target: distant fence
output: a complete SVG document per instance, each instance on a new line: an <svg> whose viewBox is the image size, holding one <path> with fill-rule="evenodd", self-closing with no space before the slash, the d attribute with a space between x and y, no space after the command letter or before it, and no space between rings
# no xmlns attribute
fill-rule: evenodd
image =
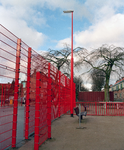
<svg viewBox="0 0 124 150"><path fill-rule="evenodd" d="M104 91L100 92L79 92L79 96L78 97L79 101L84 102L95 102L104 101ZM114 101L114 93L113 92L109 92L110 97L110 101Z"/></svg>
<svg viewBox="0 0 124 150"><path fill-rule="evenodd" d="M102 116L124 116L124 102L77 102L76 105L78 106L80 103L81 107L81 111L84 111L86 106L87 115Z"/></svg>
<svg viewBox="0 0 124 150"><path fill-rule="evenodd" d="M34 145L36 150L37 150L40 144L45 140L50 137L51 133L51 121L65 113L70 110L70 79L69 79L52 65L53 64L48 63L45 59L21 40L1 25L0 26L0 149L3 150L9 146L16 147L17 127L17 121L18 103L24 103L26 100L25 109L25 114L24 135L25 139L28 139L30 134L35 131L35 141ZM73 97L75 97L75 87L74 89L74 93ZM76 105L74 102L72 106Z"/></svg>

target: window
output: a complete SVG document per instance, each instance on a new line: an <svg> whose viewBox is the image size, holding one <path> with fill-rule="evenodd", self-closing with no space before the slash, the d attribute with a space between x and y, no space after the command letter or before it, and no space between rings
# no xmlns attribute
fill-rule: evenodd
<svg viewBox="0 0 124 150"><path fill-rule="evenodd" d="M123 87L121 82L121 89L122 91L122 87Z"/></svg>
<svg viewBox="0 0 124 150"><path fill-rule="evenodd" d="M119 90L119 85L116 85L116 90Z"/></svg>
<svg viewBox="0 0 124 150"><path fill-rule="evenodd" d="M122 82L122 88L124 88L124 82Z"/></svg>
<svg viewBox="0 0 124 150"><path fill-rule="evenodd" d="M23 84L23 88L27 87L26 86L26 82L21 83Z"/></svg>
<svg viewBox="0 0 124 150"><path fill-rule="evenodd" d="M117 93L114 93L114 98L117 98Z"/></svg>
<svg viewBox="0 0 124 150"><path fill-rule="evenodd" d="M121 82L118 86L119 88L117 89L121 89Z"/></svg>

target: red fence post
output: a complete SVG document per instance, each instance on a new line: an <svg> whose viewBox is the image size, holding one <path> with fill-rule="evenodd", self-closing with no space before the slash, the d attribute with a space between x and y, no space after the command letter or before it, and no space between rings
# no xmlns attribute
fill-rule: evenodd
<svg viewBox="0 0 124 150"><path fill-rule="evenodd" d="M59 118L61 115L60 111L61 105L61 99L60 101L61 95L61 72L59 70L59 109L58 107L59 111L59 116L58 114Z"/></svg>
<svg viewBox="0 0 124 150"><path fill-rule="evenodd" d="M4 85L4 105L5 107L5 103L6 95L6 85Z"/></svg>
<svg viewBox="0 0 124 150"><path fill-rule="evenodd" d="M63 101L64 111L64 115L66 112L66 100L65 96L66 92L66 88L65 84L64 82L63 88ZM65 75L64 77L64 81L65 83Z"/></svg>
<svg viewBox="0 0 124 150"><path fill-rule="evenodd" d="M97 102L95 102L95 113L97 116Z"/></svg>
<svg viewBox="0 0 124 150"><path fill-rule="evenodd" d="M37 72L36 75L36 96L35 111L35 129L34 144L34 150L39 150L39 130L40 116L40 72Z"/></svg>
<svg viewBox="0 0 124 150"><path fill-rule="evenodd" d="M19 82L19 77L20 63L20 58L21 44L21 39L19 39L17 40L17 44L16 59L16 66L15 71L16 69L15 76L15 82L14 97L14 101L13 116L13 120L12 135L12 146L13 148L16 147L16 137L17 123L17 114L18 100L18 96Z"/></svg>
<svg viewBox="0 0 124 150"><path fill-rule="evenodd" d="M106 117L107 115L107 101L106 103Z"/></svg>
<svg viewBox="0 0 124 150"><path fill-rule="evenodd" d="M29 129L29 106L30 92L30 78L31 64L31 49L29 46L28 51L28 57L27 72L27 83L26 87L27 89L26 94L27 92L26 97L26 117L25 120L26 118L25 123L25 139L28 139Z"/></svg>
<svg viewBox="0 0 124 150"><path fill-rule="evenodd" d="M70 92L70 115L71 113L71 108L72 110L71 105L72 105L71 98L71 80L69 80L70 84L70 88L69 86Z"/></svg>
<svg viewBox="0 0 124 150"><path fill-rule="evenodd" d="M2 108L3 100L3 84L2 86L2 90L1 101L1 106Z"/></svg>
<svg viewBox="0 0 124 150"><path fill-rule="evenodd" d="M65 76L65 112L66 114L68 110L67 106L68 108L68 104L67 101L68 103L67 96L68 92L67 91L67 76Z"/></svg>
<svg viewBox="0 0 124 150"><path fill-rule="evenodd" d="M76 94L75 83L74 84L74 104L73 108L76 107Z"/></svg>
<svg viewBox="0 0 124 150"><path fill-rule="evenodd" d="M52 81L50 75L50 62L48 65L48 94L47 107L47 118L48 132L48 138L51 139L51 83Z"/></svg>

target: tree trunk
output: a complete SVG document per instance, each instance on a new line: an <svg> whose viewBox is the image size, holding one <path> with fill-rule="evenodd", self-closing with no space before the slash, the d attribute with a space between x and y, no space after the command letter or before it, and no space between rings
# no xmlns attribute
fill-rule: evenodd
<svg viewBox="0 0 124 150"><path fill-rule="evenodd" d="M105 97L104 101L106 102L110 101L109 90L109 79L106 79L106 83L104 89L104 99Z"/></svg>

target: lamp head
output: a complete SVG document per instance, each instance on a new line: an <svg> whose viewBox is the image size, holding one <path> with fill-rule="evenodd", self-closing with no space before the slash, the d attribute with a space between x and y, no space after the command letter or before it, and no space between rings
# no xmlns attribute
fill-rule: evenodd
<svg viewBox="0 0 124 150"><path fill-rule="evenodd" d="M66 11L62 11L65 13L70 13L75 12L73 10L70 10Z"/></svg>

